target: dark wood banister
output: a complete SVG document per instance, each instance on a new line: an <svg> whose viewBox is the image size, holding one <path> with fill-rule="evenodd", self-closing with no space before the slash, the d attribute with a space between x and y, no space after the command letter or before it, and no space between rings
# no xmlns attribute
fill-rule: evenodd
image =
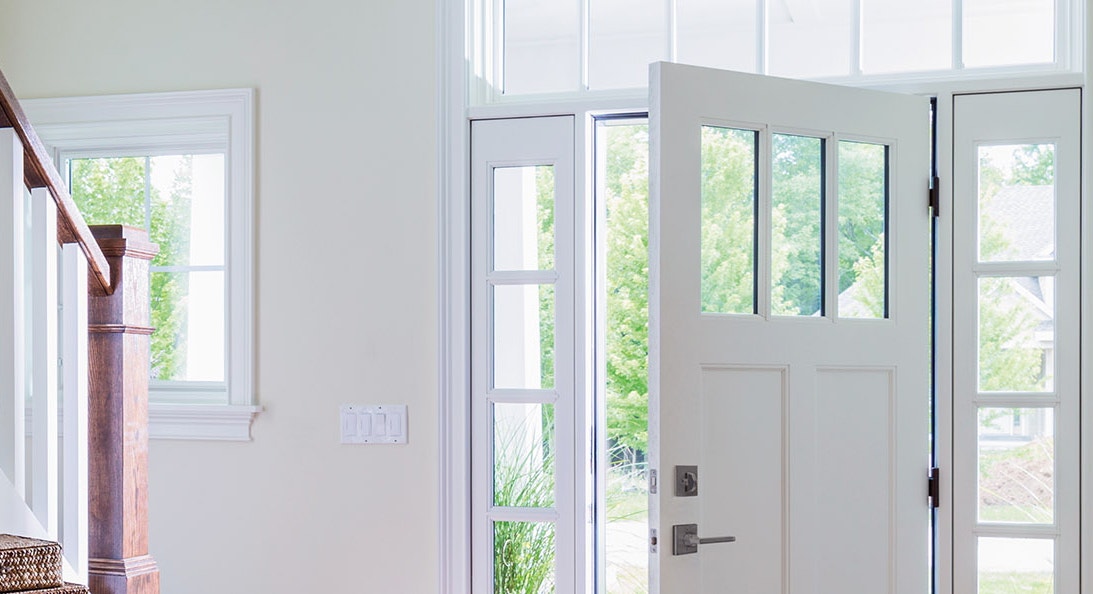
<svg viewBox="0 0 1093 594"><path fill-rule="evenodd" d="M44 145L30 124L4 75L0 71L0 128L13 127L24 145L24 182L27 188L47 188L56 203L58 214L58 240L63 243L78 243L87 258L91 273L107 294L112 294L110 265L56 169Z"/></svg>

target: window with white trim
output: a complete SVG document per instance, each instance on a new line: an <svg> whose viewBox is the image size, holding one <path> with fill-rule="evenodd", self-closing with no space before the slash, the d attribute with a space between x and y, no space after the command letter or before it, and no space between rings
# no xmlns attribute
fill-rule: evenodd
<svg viewBox="0 0 1093 594"><path fill-rule="evenodd" d="M151 437L248 440L254 413L252 336L253 136L253 90L231 90L34 100L24 102L28 115L69 184L74 199L89 224L123 224L146 229L161 249L151 264L152 369L150 379Z"/></svg>

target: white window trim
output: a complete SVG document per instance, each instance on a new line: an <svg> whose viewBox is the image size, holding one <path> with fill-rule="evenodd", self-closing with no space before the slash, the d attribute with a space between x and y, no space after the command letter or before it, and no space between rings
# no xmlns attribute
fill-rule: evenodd
<svg viewBox="0 0 1093 594"><path fill-rule="evenodd" d="M225 212L228 237L226 302L227 308L226 381L222 383L180 382L151 386L149 410L151 438L249 441L254 418L261 410L254 395L253 302L255 94L253 88L27 100L21 103L56 164L67 154L89 155L129 150L160 154L181 151L224 150L226 154L227 187Z"/></svg>

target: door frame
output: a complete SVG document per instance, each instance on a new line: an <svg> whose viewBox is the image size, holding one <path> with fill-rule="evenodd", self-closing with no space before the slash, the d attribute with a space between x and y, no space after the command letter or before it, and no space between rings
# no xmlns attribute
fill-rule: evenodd
<svg viewBox="0 0 1093 594"><path fill-rule="evenodd" d="M438 2L437 204L438 400L437 406L438 474L438 593L457 594L471 592L470 559L470 265L469 122L473 119L573 115L586 122L588 113L635 112L649 110L645 91L607 92L590 98L474 107L469 104L469 86L465 73L466 37L464 8L457 3ZM952 96L956 94L1085 87L1093 82L1093 75L1071 73L1031 76L1018 79L989 79L932 83L920 81L865 86L879 90L937 96L939 106L937 121L938 173L942 180L935 266L937 295L950 297L935 299L936 453L944 468L952 465L952 218L947 216L953 205L952 180ZM952 488L942 473L936 558L951 560L937 565L938 594L952 594L952 506ZM1081 476L1082 546L1082 594L1093 594L1093 472ZM1093 143L1088 130L1093 118L1093 103L1083 95L1083 148L1082 175L1083 207L1093 164ZM1082 331L1082 377L1093 371L1093 332ZM1082 243L1083 279L1093 279L1093 241ZM1083 208L1082 237L1093 232L1093 208ZM1093 436L1093 405L1082 409L1082 428ZM582 164L577 162L578 189L591 190ZM1083 460L1093 459L1093 439L1081 439ZM1093 303L1083 298L1082 316L1093 320ZM588 148L592 136L585 132L579 139ZM1083 296L1093 286L1082 281ZM1083 396L1091 390L1083 387Z"/></svg>

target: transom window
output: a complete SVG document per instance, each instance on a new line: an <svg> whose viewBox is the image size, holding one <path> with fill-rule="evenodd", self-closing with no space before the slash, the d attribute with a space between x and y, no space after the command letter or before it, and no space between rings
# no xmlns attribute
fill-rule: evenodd
<svg viewBox="0 0 1093 594"><path fill-rule="evenodd" d="M514 96L645 88L649 62L668 61L795 78L844 79L879 78L916 73L930 78L1023 72L1078 71L1081 45L1072 41L1071 24L1078 12L1072 0L567 0L558 3L538 0L479 0L484 28L477 33L484 42L476 45L478 69L491 88L479 100L486 102Z"/></svg>

